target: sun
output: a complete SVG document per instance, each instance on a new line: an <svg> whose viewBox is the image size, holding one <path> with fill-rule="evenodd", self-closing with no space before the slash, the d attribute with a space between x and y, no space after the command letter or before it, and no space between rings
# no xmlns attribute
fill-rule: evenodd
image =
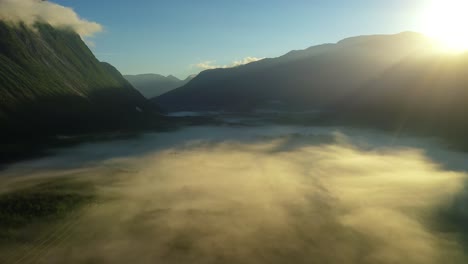
<svg viewBox="0 0 468 264"><path fill-rule="evenodd" d="M424 16L424 26L423 33L435 39L445 49L454 52L460 52L468 50L468 0L433 0L430 4Z"/></svg>

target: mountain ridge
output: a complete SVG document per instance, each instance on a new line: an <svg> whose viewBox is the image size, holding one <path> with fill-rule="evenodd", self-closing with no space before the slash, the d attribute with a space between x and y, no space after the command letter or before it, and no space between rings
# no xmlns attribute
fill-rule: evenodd
<svg viewBox="0 0 468 264"><path fill-rule="evenodd" d="M108 63L98 61L91 51L78 34L71 30L63 28L56 28L44 23L36 23L33 27L22 24L9 23L0 20L0 96L2 103L0 107L0 125L3 135L7 134L16 136L29 133L32 128L39 134L75 133L125 127L124 123L130 123L144 115L136 109L149 113L157 108L150 105L147 100L126 81L117 69Z"/></svg>
<svg viewBox="0 0 468 264"><path fill-rule="evenodd" d="M184 86L157 97L154 101L169 111L221 111L250 112L260 108L275 109L273 102L280 102L283 109L294 111L312 110L320 113L322 121L398 130L417 131L427 135L438 135L468 147L468 141L464 135L468 133L468 121L465 117L468 113L465 107L468 103L468 77L465 73L468 68L468 52L456 55L442 52L432 40L421 34L409 32L392 35L376 35L348 38L337 43L314 46L300 51L293 51L277 58L268 59L230 69L217 69L205 71Z"/></svg>
<svg viewBox="0 0 468 264"><path fill-rule="evenodd" d="M303 92L308 89L307 85L319 79L328 81L327 86L337 86L337 81L330 77L335 74L346 72L348 78L355 83L379 74L384 70L383 68L400 60L404 57L420 51L425 47L429 50L428 42L423 41L410 45L405 44L413 39L425 39L422 35L415 33L406 33L386 36L394 41L390 44L382 43L381 38L386 35L368 36L363 36L361 40L366 46L354 45L356 39L348 38L346 42L313 46L300 51L293 51L279 57L266 59L234 68L206 70L202 72L188 84L158 97L154 100L169 110L187 110L201 108L205 102L207 110L218 108L223 104L216 104L216 98L208 100L198 101L209 95L208 90L220 94L224 92L233 100L250 100L238 108L252 108L267 101L280 99L286 96L283 91L283 87L288 86ZM267 97L261 102L254 100L262 92ZM389 49L390 53L382 55L382 49ZM354 65L354 61L363 61L359 67ZM234 104L228 103L227 108L236 108ZM216 92L214 86L221 87ZM363 65L364 62L373 65ZM182 91L187 91L186 97ZM287 79L281 77L287 75ZM253 78L258 78L254 82Z"/></svg>
<svg viewBox="0 0 468 264"><path fill-rule="evenodd" d="M147 74L127 75L123 75L127 80L148 99L153 98L174 89L182 86L189 82L194 77L190 76L182 80L172 75L165 76L160 74L146 73Z"/></svg>

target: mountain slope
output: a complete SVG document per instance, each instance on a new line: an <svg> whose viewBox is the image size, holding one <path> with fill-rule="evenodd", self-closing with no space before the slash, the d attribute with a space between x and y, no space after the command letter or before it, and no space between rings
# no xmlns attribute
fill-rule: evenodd
<svg viewBox="0 0 468 264"><path fill-rule="evenodd" d="M124 78L128 80L131 84L147 98L152 98L158 96L174 89L182 86L189 82L193 77L189 76L185 80L181 80L176 77L171 75L167 76L156 74L140 74L138 75L124 75Z"/></svg>
<svg viewBox="0 0 468 264"><path fill-rule="evenodd" d="M442 54L424 57L409 57L390 68L379 77L367 83L357 90L345 96L330 107L334 111L329 117L348 122L374 126L399 131L409 130L420 132L427 135L441 135L460 146L468 147L468 121L466 117L468 113L468 76L465 72L468 68L468 53L455 55Z"/></svg>
<svg viewBox="0 0 468 264"><path fill-rule="evenodd" d="M150 112L151 108L144 97L129 84L115 68L108 64L99 62L82 40L79 35L70 30L54 28L47 24L38 23L33 27L0 21L0 125L3 134L29 133L34 128L34 133L47 134L87 131L122 127L128 122L132 122L141 116L143 111Z"/></svg>
<svg viewBox="0 0 468 264"><path fill-rule="evenodd" d="M186 85L160 96L156 100L164 108L171 110L249 110L269 103L273 101L279 101L296 108L320 108L334 100L342 94L380 76L383 72L408 56L412 56L417 53L423 55L428 47L428 40L419 34L407 32L396 35L366 36L346 39L336 44L328 44L317 46L301 51L294 51L280 57L272 59L267 59L234 68L209 70L203 72Z"/></svg>
<svg viewBox="0 0 468 264"><path fill-rule="evenodd" d="M230 69L216 69L203 72L188 84L156 98L156 102L169 111L211 110L248 111L260 108L298 110L319 110L322 121L382 128L400 132L405 130L433 136L441 136L449 140L455 145L468 147L468 123L466 105L468 105L468 54L449 54L437 51L430 40L416 33L407 32L395 35L363 36L346 39L334 44L326 44L299 51L293 51L279 58L269 59Z"/></svg>

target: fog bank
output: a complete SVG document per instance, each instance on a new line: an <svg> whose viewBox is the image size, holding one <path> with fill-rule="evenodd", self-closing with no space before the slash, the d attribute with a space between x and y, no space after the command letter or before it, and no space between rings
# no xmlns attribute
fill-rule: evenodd
<svg viewBox="0 0 468 264"><path fill-rule="evenodd" d="M465 200L460 200L464 191L467 174L461 170L456 171L431 157L425 148L405 145L390 145L373 141L386 136L367 137L368 143L351 132L323 129L271 127L267 128L194 128L167 134L163 133L126 141L87 145L63 152L59 156L14 167L4 172L3 181L10 181L28 171L28 177L18 179L60 175L88 179L95 182L101 201L83 211L80 217L70 220L68 229L56 229L65 239L41 246L34 244L26 250L17 247L8 254L11 261L27 253L38 263L107 263L386 263L466 263L465 245L460 231L444 217L446 211L461 218L467 217ZM71 167L59 167L57 163L73 158L77 160L91 154L95 155L91 162L85 158ZM453 157L464 158L463 154L452 153Z"/></svg>

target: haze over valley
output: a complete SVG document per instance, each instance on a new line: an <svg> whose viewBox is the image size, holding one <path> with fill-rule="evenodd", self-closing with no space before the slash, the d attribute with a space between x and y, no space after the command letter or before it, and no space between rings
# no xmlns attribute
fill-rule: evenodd
<svg viewBox="0 0 468 264"><path fill-rule="evenodd" d="M0 263L103 263L233 263L458 264L468 263L468 109L468 51L468 38L460 25L465 25L465 2L428 0L381 2L352 1L232 2L201 1L194 3L151 1L78 1L0 0Z"/></svg>
<svg viewBox="0 0 468 264"><path fill-rule="evenodd" d="M263 125L252 127L192 127L168 133L146 134L134 139L90 144L56 152L54 156L15 165L3 171L2 189L34 187L45 181L60 181L56 184L88 184L78 190L92 197L93 201L76 212L41 232L28 228L15 230L13 238L0 250L4 264L20 260L25 263L60 263L65 259L70 263L127 263L132 260L141 263L187 263L195 261L205 263L307 263L311 260L321 263L441 263L466 263L465 247L466 229L466 154L445 150L433 142L403 137L395 145L395 138L385 134L351 129ZM24 236L38 242L24 244Z"/></svg>

